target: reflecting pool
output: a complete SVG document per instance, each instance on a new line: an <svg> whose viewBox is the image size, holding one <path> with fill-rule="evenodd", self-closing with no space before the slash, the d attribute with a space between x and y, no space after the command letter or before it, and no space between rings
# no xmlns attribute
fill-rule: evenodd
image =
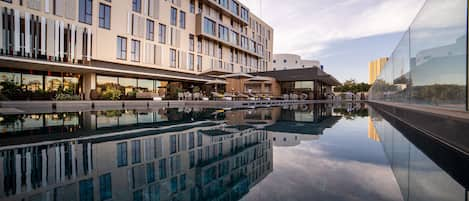
<svg viewBox="0 0 469 201"><path fill-rule="evenodd" d="M248 201L267 200L290 201L325 200L329 201L354 200L392 201L413 200L454 200L467 201L467 187L468 161L466 156L423 137L418 132L387 118L364 104L351 104L337 105L317 104L232 110L226 109L183 108L156 108L151 110L93 111L72 113L30 114L0 116L0 201L103 201L107 200L120 201L201 201L210 200L225 201L244 200Z"/></svg>

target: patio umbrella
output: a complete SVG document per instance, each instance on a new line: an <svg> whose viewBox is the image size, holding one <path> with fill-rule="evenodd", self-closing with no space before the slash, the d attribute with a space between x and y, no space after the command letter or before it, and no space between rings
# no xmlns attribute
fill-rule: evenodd
<svg viewBox="0 0 469 201"><path fill-rule="evenodd" d="M252 78L256 76L254 76L249 74L243 73L233 73L235 74L230 74L219 76L222 78Z"/></svg>
<svg viewBox="0 0 469 201"><path fill-rule="evenodd" d="M249 79L246 80L249 81L256 81L265 82L270 81L273 79L269 77L257 76Z"/></svg>

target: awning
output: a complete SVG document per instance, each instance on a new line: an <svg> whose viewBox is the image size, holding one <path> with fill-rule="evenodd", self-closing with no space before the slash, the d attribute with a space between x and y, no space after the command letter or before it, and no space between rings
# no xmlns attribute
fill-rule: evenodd
<svg viewBox="0 0 469 201"><path fill-rule="evenodd" d="M188 73L174 71L156 68L133 65L123 64L92 60L89 65L54 62L44 60L40 60L17 57L4 56L0 56L0 60L2 67L30 70L61 72L84 73L88 73L92 72L94 73L115 76L120 76L167 80L176 81L206 82L215 79L211 77Z"/></svg>
<svg viewBox="0 0 469 201"><path fill-rule="evenodd" d="M217 84L226 85L227 83L226 81L218 79L214 79L216 80L211 80L206 82L207 85L212 85Z"/></svg>

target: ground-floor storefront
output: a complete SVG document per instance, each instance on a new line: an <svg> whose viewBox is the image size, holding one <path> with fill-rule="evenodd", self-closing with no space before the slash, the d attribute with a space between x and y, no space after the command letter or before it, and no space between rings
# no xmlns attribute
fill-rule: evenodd
<svg viewBox="0 0 469 201"><path fill-rule="evenodd" d="M200 90L203 86L210 78L187 73L174 72L156 69L146 69L123 65L115 64L107 64L100 67L64 64L52 62L34 61L18 61L4 60L0 59L0 85L2 93L0 99L5 100L138 100L159 98L162 99L177 99L177 93L186 92L191 92L195 90ZM103 64L102 62L96 63Z"/></svg>

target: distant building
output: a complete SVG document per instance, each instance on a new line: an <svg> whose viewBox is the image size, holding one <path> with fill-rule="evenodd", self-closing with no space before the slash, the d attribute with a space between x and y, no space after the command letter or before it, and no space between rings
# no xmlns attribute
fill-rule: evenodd
<svg viewBox="0 0 469 201"><path fill-rule="evenodd" d="M382 69L383 69L385 64L388 62L389 58L385 57L370 61L369 64L369 84L373 84L376 79L380 73Z"/></svg>
<svg viewBox="0 0 469 201"><path fill-rule="evenodd" d="M302 61L301 56L293 54L274 54L273 59L272 69L275 71L278 70L286 70L304 68L321 67L320 61L312 60L303 60Z"/></svg>

